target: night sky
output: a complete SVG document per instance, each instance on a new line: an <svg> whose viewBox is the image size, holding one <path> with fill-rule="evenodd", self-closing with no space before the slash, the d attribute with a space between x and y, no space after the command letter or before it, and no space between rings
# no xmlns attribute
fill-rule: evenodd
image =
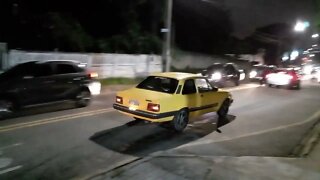
<svg viewBox="0 0 320 180"><path fill-rule="evenodd" d="M158 43L163 37L159 31L163 27L164 11L163 6L164 0L100 0L83 2L74 0L67 1L57 0L0 0L0 20L5 25L0 30L0 41L8 42L9 47L36 50L53 50L56 46L63 51L114 52L120 50L125 53L156 52L160 53L162 45ZM252 35L256 29L274 24L285 23L293 26L297 19L312 21L314 15L313 0L173 0L174 4L173 12L174 30L173 36L176 47L189 51L194 51L213 54L218 53L229 53L237 41L233 36L242 39ZM150 42L139 48L135 48L142 36ZM145 47L150 47L150 43L155 45L155 48L146 49ZM157 37L159 41L153 37Z"/></svg>
<svg viewBox="0 0 320 180"><path fill-rule="evenodd" d="M239 37L244 37L249 35L258 27L262 27L270 24L279 23L287 23L294 24L297 19L303 19L311 21L314 16L313 0L213 0L214 2L218 2L222 3L224 7L228 9L231 13L231 18L235 28L233 33Z"/></svg>

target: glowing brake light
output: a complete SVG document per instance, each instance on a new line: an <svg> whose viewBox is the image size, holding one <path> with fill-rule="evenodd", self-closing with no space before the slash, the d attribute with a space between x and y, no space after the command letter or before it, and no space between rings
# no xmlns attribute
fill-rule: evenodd
<svg viewBox="0 0 320 180"><path fill-rule="evenodd" d="M95 72L91 72L89 75L90 78L97 78L98 77L98 73Z"/></svg>
<svg viewBox="0 0 320 180"><path fill-rule="evenodd" d="M116 102L120 104L123 104L123 98L118 96L116 96Z"/></svg>
<svg viewBox="0 0 320 180"><path fill-rule="evenodd" d="M147 109L148 111L159 112L160 110L160 105L158 104L148 103Z"/></svg>

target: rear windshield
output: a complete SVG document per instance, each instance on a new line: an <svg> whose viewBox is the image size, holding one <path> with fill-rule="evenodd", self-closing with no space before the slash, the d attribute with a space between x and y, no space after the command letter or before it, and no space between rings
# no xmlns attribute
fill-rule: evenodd
<svg viewBox="0 0 320 180"><path fill-rule="evenodd" d="M166 93L173 94L176 90L178 84L178 80L172 78L162 77L152 76L150 76L147 78L136 87L140 89L145 89L154 91Z"/></svg>

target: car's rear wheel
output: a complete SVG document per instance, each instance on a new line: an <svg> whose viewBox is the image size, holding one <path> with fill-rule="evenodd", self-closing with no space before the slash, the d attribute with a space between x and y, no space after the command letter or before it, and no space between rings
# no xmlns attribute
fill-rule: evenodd
<svg viewBox="0 0 320 180"><path fill-rule="evenodd" d="M219 117L219 119L226 119L227 115L229 111L230 104L230 100L228 99L226 99L222 104L220 108L217 112L217 113Z"/></svg>
<svg viewBox="0 0 320 180"><path fill-rule="evenodd" d="M0 118L3 118L8 117L13 114L15 109L15 105L13 101L5 99L0 99Z"/></svg>
<svg viewBox="0 0 320 180"><path fill-rule="evenodd" d="M76 106L79 107L85 107L89 105L91 100L91 94L89 90L81 90L76 97Z"/></svg>
<svg viewBox="0 0 320 180"><path fill-rule="evenodd" d="M301 88L301 87L300 83L298 83L293 87L291 87L295 90L300 90Z"/></svg>
<svg viewBox="0 0 320 180"><path fill-rule="evenodd" d="M171 122L171 126L174 131L178 132L182 132L186 127L189 121L189 114L187 110L185 109L180 110L177 114L176 112L176 114Z"/></svg>

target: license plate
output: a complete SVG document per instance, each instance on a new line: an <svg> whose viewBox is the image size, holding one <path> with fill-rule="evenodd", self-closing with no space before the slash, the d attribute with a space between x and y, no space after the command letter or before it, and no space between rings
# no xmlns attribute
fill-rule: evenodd
<svg viewBox="0 0 320 180"><path fill-rule="evenodd" d="M129 104L133 106L139 106L139 101L135 100L129 100Z"/></svg>

